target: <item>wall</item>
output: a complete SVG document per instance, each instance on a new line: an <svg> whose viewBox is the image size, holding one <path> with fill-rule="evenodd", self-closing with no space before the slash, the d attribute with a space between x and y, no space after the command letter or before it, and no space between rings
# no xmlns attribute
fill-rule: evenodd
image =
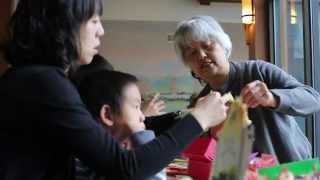
<svg viewBox="0 0 320 180"><path fill-rule="evenodd" d="M104 0L104 20L128 20L151 21L179 21L188 17L195 15L203 14L208 15L214 16L218 21L223 22L240 23L240 3L211 3L210 6L200 5L197 0Z"/></svg>
<svg viewBox="0 0 320 180"><path fill-rule="evenodd" d="M182 65L175 54L172 42L168 42L168 35L174 32L177 22L151 21L104 21L105 35L102 40L102 46L100 49L101 53L110 60L115 67L122 70L136 74L140 74L142 67L138 64L141 63L148 69L143 72L151 75L155 73L160 73L156 75L163 75L164 72L155 71L152 67L157 68L154 64L166 63L170 63L174 69L169 73L173 73L180 75L186 73L187 69L180 67ZM245 59L248 57L248 53L243 34L242 25L235 23L222 23L222 25L225 30L230 36L234 46L231 57L235 59Z"/></svg>
<svg viewBox="0 0 320 180"><path fill-rule="evenodd" d="M139 72L139 66L133 66L127 61L134 62L144 59L146 64L150 64L165 60L170 61L177 60L172 44L167 41L167 35L173 33L178 21L200 14L210 15L216 18L222 25L231 38L233 43L233 49L232 58L237 59L248 59L248 49L245 43L245 38L243 28L241 23L240 14L241 10L240 3L213 3L209 6L200 5L197 0L104 0L104 25L106 34L103 39L101 51L103 55L109 57L115 66L124 70L135 73ZM179 71L176 73L183 73Z"/></svg>
<svg viewBox="0 0 320 180"><path fill-rule="evenodd" d="M118 70L131 73L138 76L142 81L142 89L144 94L148 96L154 92L160 92L162 99L167 101L168 111L171 111L185 108L191 94L198 92L201 88L200 84L194 79L190 75L189 69L184 66L178 59L174 51L172 42L168 42L168 35L174 33L178 21L200 14L214 16L221 24L225 30L231 37L233 44L232 58L237 59L248 59L248 49L245 43L245 38L243 28L240 19L240 3L213 3L209 6L200 5L197 0L105 0L103 23L105 30L105 35L102 40L102 45L100 51L115 67Z"/></svg>

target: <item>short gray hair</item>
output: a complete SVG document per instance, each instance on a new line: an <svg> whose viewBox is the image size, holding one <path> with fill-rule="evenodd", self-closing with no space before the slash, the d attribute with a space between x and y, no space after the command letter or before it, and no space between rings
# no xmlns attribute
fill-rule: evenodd
<svg viewBox="0 0 320 180"><path fill-rule="evenodd" d="M213 17L207 16L195 16L187 20L181 21L178 25L176 31L174 35L174 46L177 54L184 62L183 53L184 48L189 47L192 41L208 41L208 40L219 43L224 49L226 54L227 59L231 55L232 47L232 43L229 36L224 31L220 25Z"/></svg>

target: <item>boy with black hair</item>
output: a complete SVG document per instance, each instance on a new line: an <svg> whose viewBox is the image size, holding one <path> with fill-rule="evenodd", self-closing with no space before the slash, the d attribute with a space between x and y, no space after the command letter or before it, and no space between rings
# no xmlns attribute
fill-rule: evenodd
<svg viewBox="0 0 320 180"><path fill-rule="evenodd" d="M141 95L137 84L138 80L135 76L125 73L114 71L101 70L90 74L83 79L79 85L79 91L82 98L87 107L98 122L109 131L116 140L126 149L130 149L148 142L155 138L153 131L149 130L145 130L145 125L144 123L145 117L141 109ZM150 179L166 179L166 176L164 172L160 172ZM109 85L111 81L113 85Z"/></svg>

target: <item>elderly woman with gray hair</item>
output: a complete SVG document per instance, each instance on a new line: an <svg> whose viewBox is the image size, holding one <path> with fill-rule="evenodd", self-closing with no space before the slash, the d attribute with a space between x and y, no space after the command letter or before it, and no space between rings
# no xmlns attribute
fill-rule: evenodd
<svg viewBox="0 0 320 180"><path fill-rule="evenodd" d="M255 126L255 139L253 151L257 151L261 153L267 153L276 155L280 163L310 158L311 156L311 146L308 140L297 124L293 116L306 116L312 114L320 109L320 96L314 89L299 82L294 78L276 66L261 60L236 62L228 60L230 56L232 48L232 44L230 39L219 24L214 18L207 16L196 16L179 23L174 36L176 52L186 66L190 68L193 75L200 80L206 83L205 87L201 92L198 98L207 94L212 90L218 91L222 94L227 92L231 92L233 96L240 96L242 100L249 107L248 113L250 118Z"/></svg>

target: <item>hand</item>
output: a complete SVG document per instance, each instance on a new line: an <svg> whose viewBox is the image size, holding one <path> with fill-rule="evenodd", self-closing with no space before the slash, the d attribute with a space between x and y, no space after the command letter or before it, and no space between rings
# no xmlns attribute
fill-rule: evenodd
<svg viewBox="0 0 320 180"><path fill-rule="evenodd" d="M165 105L164 101L158 99L160 94L158 93L156 93L152 99L151 101L147 101L142 104L142 111L146 117L150 116L154 116L161 115L165 113L163 110L165 109Z"/></svg>
<svg viewBox="0 0 320 180"><path fill-rule="evenodd" d="M216 92L213 92L201 98L197 101L196 106L192 109L191 110L191 114L196 118L203 130L205 130L210 127L216 126L217 125L226 119L227 115L227 108L225 100L221 97L220 93Z"/></svg>
<svg viewBox="0 0 320 180"><path fill-rule="evenodd" d="M242 90L240 94L241 99L242 97L242 102L246 104L250 108L255 108L259 106L266 107L276 108L278 105L278 104L275 97L274 96L268 88L264 82L257 80L247 84Z"/></svg>
<svg viewBox="0 0 320 180"><path fill-rule="evenodd" d="M120 142L121 147L127 150L133 149L133 145L130 139L131 138L128 138L124 139L124 140Z"/></svg>

